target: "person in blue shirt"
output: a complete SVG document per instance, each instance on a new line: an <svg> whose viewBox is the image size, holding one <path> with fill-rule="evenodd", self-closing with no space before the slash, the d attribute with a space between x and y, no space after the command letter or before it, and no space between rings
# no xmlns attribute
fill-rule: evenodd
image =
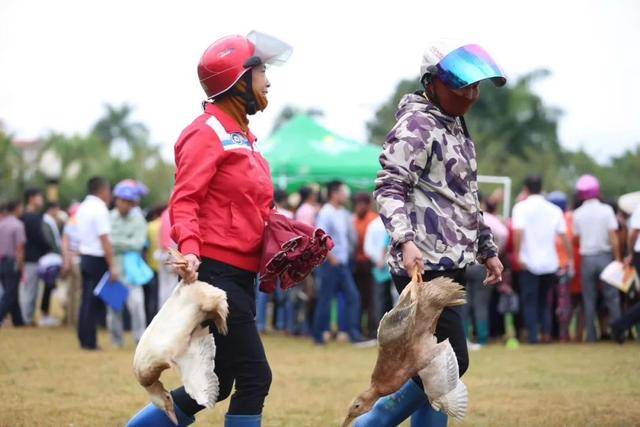
<svg viewBox="0 0 640 427"><path fill-rule="evenodd" d="M360 297L349 266L349 259L354 237L351 214L344 206L349 196L348 189L341 181L332 181L327 186L327 197L328 201L319 212L316 225L328 233L332 238L335 245L332 251L328 254L326 262L318 269L319 283L313 329L313 339L316 344L325 344L323 335L329 328L331 302L336 293L340 291L344 294L346 309L346 331L351 341L355 343L363 340L359 327L360 315Z"/></svg>

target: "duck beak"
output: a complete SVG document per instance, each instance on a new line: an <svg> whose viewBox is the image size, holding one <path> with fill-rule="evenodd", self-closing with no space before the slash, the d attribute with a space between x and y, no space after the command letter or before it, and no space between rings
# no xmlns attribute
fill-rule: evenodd
<svg viewBox="0 0 640 427"><path fill-rule="evenodd" d="M353 421L354 417L350 415L348 415L345 419L342 425L342 427L348 427L351 423Z"/></svg>
<svg viewBox="0 0 640 427"><path fill-rule="evenodd" d="M177 418L173 409L165 411L170 420L174 423L174 425L178 426L178 422Z"/></svg>

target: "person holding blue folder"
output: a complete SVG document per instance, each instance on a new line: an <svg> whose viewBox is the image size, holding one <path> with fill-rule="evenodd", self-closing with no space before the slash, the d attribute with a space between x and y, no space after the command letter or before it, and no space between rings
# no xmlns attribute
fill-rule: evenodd
<svg viewBox="0 0 640 427"><path fill-rule="evenodd" d="M146 280L138 280L131 275L133 268L127 268L131 263L126 260L137 259L143 263L141 253L147 238L147 226L146 221L139 209L134 209L140 201L140 192L137 183L132 180L125 180L116 185L113 192L115 199L115 208L110 211L111 229L111 240L115 253L115 262L119 272L122 284L129 290L126 305L131 317L131 327L135 342L139 341L146 327L146 316L144 302L144 294L142 286L150 281L150 277ZM109 306L107 314L107 326L110 332L112 344L116 347L122 347L124 343L123 336L124 332L123 313Z"/></svg>

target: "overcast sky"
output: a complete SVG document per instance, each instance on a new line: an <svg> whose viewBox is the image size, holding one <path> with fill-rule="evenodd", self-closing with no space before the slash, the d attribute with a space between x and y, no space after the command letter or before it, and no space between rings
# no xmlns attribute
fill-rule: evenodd
<svg viewBox="0 0 640 427"><path fill-rule="evenodd" d="M86 132L102 112L104 103L131 103L136 109L134 118L148 125L153 140L169 155L180 131L199 113L203 96L195 70L200 55L211 42L226 34L245 34L254 28L274 35L294 45L293 57L284 67L270 69L271 90L269 110L252 118L251 129L259 136L266 137L276 114L286 104L319 108L327 112L322 122L334 131L356 139L366 138L365 124L380 103L385 102L400 78L417 76L422 50L431 38L452 37L482 44L512 78L542 66L551 70L553 75L534 88L548 104L564 110L560 128L561 143L568 148L582 147L602 160L640 143L640 1L397 1L192 1L174 2L148 1L55 1L1 0L0 5L0 119L18 138L33 138L52 130L68 133Z"/></svg>

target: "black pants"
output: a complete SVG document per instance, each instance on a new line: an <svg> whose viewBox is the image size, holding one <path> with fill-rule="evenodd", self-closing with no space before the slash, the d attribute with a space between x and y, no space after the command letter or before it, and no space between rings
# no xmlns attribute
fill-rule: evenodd
<svg viewBox="0 0 640 427"><path fill-rule="evenodd" d="M612 324L612 326L617 329L625 332L636 324L640 322L640 302L637 302L625 312L616 320ZM633 266L635 267L636 271L640 272L640 252L633 252ZM0 321L2 318L0 315Z"/></svg>
<svg viewBox="0 0 640 427"><path fill-rule="evenodd" d="M18 301L18 290L20 278L20 273L18 270L16 260L11 257L5 257L0 260L0 283L2 284L4 292L0 301L0 322L1 324L7 314L11 314L12 320L14 326L22 326L24 325Z"/></svg>
<svg viewBox="0 0 640 427"><path fill-rule="evenodd" d="M214 260L204 259L199 269L199 280L209 283L225 291L229 305L228 332L226 336L220 335L215 328L211 327L217 348L215 360L215 369L220 385L218 401L226 399L230 394L235 381L235 392L231 397L228 413L236 415L256 415L262 413L263 405L271 384L271 372L255 322L256 309L255 298L255 273L242 270ZM192 415L204 408L186 393L183 386L171 392L175 403L185 414Z"/></svg>
<svg viewBox="0 0 640 427"><path fill-rule="evenodd" d="M143 286L146 321L147 326L149 325L158 311L158 273L154 272L153 278L144 286Z"/></svg>
<svg viewBox="0 0 640 427"><path fill-rule="evenodd" d="M375 338L377 334L376 313L374 301L374 284L371 271L372 269L372 263L369 261L358 261L355 266L354 279L360 294L361 304L361 312L367 314L367 321L366 326L363 332L365 336Z"/></svg>
<svg viewBox="0 0 640 427"><path fill-rule="evenodd" d="M55 289L55 282L53 285L45 283L44 286L43 294L41 304L41 310L44 315L48 315L49 314L51 294L52 294L53 289Z"/></svg>
<svg viewBox="0 0 640 427"><path fill-rule="evenodd" d="M98 257L82 255L81 259L82 293L80 309L78 317L78 337L82 348L89 349L95 349L97 346L97 326L99 319L104 317L106 309L104 304L101 299L93 295L94 289L104 274L109 269L107 263L104 257Z"/></svg>
<svg viewBox="0 0 640 427"><path fill-rule="evenodd" d="M459 368L460 377L467 371L469 364L468 352L466 338L461 314L462 306L444 308L437 324L435 335L439 343L448 338L451 345L456 355ZM455 269L457 270L434 271L425 271L422 279L426 282L434 279L438 277L449 277L461 285L466 287L465 274L465 269ZM410 283L411 279L405 276L392 275L392 279L399 294ZM417 376L412 379L422 387L422 383L419 377Z"/></svg>

